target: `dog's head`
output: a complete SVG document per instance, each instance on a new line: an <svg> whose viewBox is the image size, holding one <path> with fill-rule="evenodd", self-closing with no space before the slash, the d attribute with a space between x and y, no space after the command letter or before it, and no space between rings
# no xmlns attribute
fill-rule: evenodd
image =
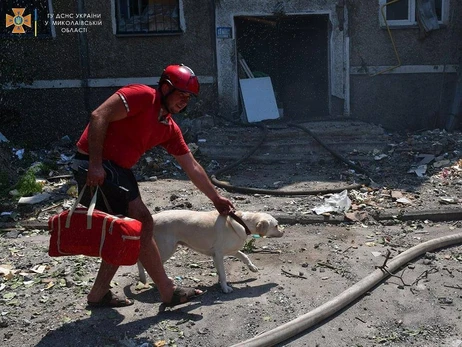
<svg viewBox="0 0 462 347"><path fill-rule="evenodd" d="M282 237L284 233L283 227L279 226L278 221L274 217L267 213L259 212L241 212L240 216L246 224L252 233L258 234L262 237Z"/></svg>

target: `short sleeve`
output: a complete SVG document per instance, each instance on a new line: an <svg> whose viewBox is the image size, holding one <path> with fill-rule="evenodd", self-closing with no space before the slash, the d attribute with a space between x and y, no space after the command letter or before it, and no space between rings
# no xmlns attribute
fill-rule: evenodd
<svg viewBox="0 0 462 347"><path fill-rule="evenodd" d="M171 120L173 128L173 133L169 140L161 144L162 148L163 146L169 154L177 156L186 154L186 153L190 152L189 148L186 143L183 137L181 130L177 124L172 120Z"/></svg>
<svg viewBox="0 0 462 347"><path fill-rule="evenodd" d="M135 84L123 87L116 92L121 98L127 110L127 114L129 117L137 114L144 109L146 109L152 105L154 101L155 97L155 90L145 85Z"/></svg>

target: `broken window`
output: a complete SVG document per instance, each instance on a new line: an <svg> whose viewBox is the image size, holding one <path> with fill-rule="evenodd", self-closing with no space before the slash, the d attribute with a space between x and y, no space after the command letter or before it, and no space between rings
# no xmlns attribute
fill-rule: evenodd
<svg viewBox="0 0 462 347"><path fill-rule="evenodd" d="M13 38L34 37L50 37L52 34L50 16L52 12L51 0L2 0L0 3L0 36L3 37Z"/></svg>
<svg viewBox="0 0 462 347"><path fill-rule="evenodd" d="M432 7L431 8L439 25L448 23L449 11L449 0L400 0L396 1L390 0L379 0L380 10L379 15L381 26L385 27L387 23L389 27L401 27L405 26L410 27L418 27L419 9L421 14L423 12L422 8ZM386 22L383 17L385 14Z"/></svg>
<svg viewBox="0 0 462 347"><path fill-rule="evenodd" d="M180 11L179 0L116 0L116 12L117 34L154 34L177 33L181 32L180 21Z"/></svg>

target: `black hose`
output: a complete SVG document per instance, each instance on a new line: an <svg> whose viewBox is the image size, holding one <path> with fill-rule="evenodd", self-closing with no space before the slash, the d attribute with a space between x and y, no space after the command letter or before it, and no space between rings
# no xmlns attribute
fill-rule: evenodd
<svg viewBox="0 0 462 347"><path fill-rule="evenodd" d="M358 172L362 173L370 177L370 176L366 170L348 160L341 155L340 154L329 147L318 138L317 135L307 128L301 125L290 123L287 126L299 128L307 133L312 137L324 148L331 153L334 157L343 162Z"/></svg>
<svg viewBox="0 0 462 347"><path fill-rule="evenodd" d="M242 187L231 185L230 183L218 180L217 176L238 166L256 152L256 151L266 140L268 130L266 126L262 124L255 124L254 126L261 128L263 132L263 135L257 144L242 158L231 164L212 173L210 178L213 184L226 190L232 192L256 194L262 194L279 196L292 195L311 195L335 193L345 190L358 189L362 187L365 183L359 184L354 184L338 188L337 188L303 191L291 191ZM297 127L305 131L310 135L326 149L338 159L360 172L365 173L365 170L347 160L324 144L320 139L305 127L294 124L290 124L290 126Z"/></svg>

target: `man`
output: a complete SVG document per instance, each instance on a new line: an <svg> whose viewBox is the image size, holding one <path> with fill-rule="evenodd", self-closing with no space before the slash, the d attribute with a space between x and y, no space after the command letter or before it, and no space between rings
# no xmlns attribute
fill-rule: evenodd
<svg viewBox="0 0 462 347"><path fill-rule="evenodd" d="M203 293L198 289L176 287L166 274L156 244L152 238L153 222L150 212L141 199L137 183L131 168L148 149L159 145L165 148L175 158L197 188L203 192L213 203L220 214L226 214L235 208L230 201L218 193L210 181L205 171L195 159L184 141L181 131L170 115L179 113L186 107L192 95L198 96L200 86L197 77L191 69L183 65L170 65L163 70L157 90L144 85L129 85L120 89L92 112L89 123L77 143L78 151L74 160L73 167L80 191L86 183L90 187L100 186L107 197L114 214L123 214L142 222L141 241L139 259L158 288L163 303L170 307L187 301L193 297ZM87 297L89 306L98 306L119 307L133 304L132 300L118 297L110 291L110 282L119 267L107 263L103 260L93 286ZM96 207L104 210L104 205L100 204Z"/></svg>

